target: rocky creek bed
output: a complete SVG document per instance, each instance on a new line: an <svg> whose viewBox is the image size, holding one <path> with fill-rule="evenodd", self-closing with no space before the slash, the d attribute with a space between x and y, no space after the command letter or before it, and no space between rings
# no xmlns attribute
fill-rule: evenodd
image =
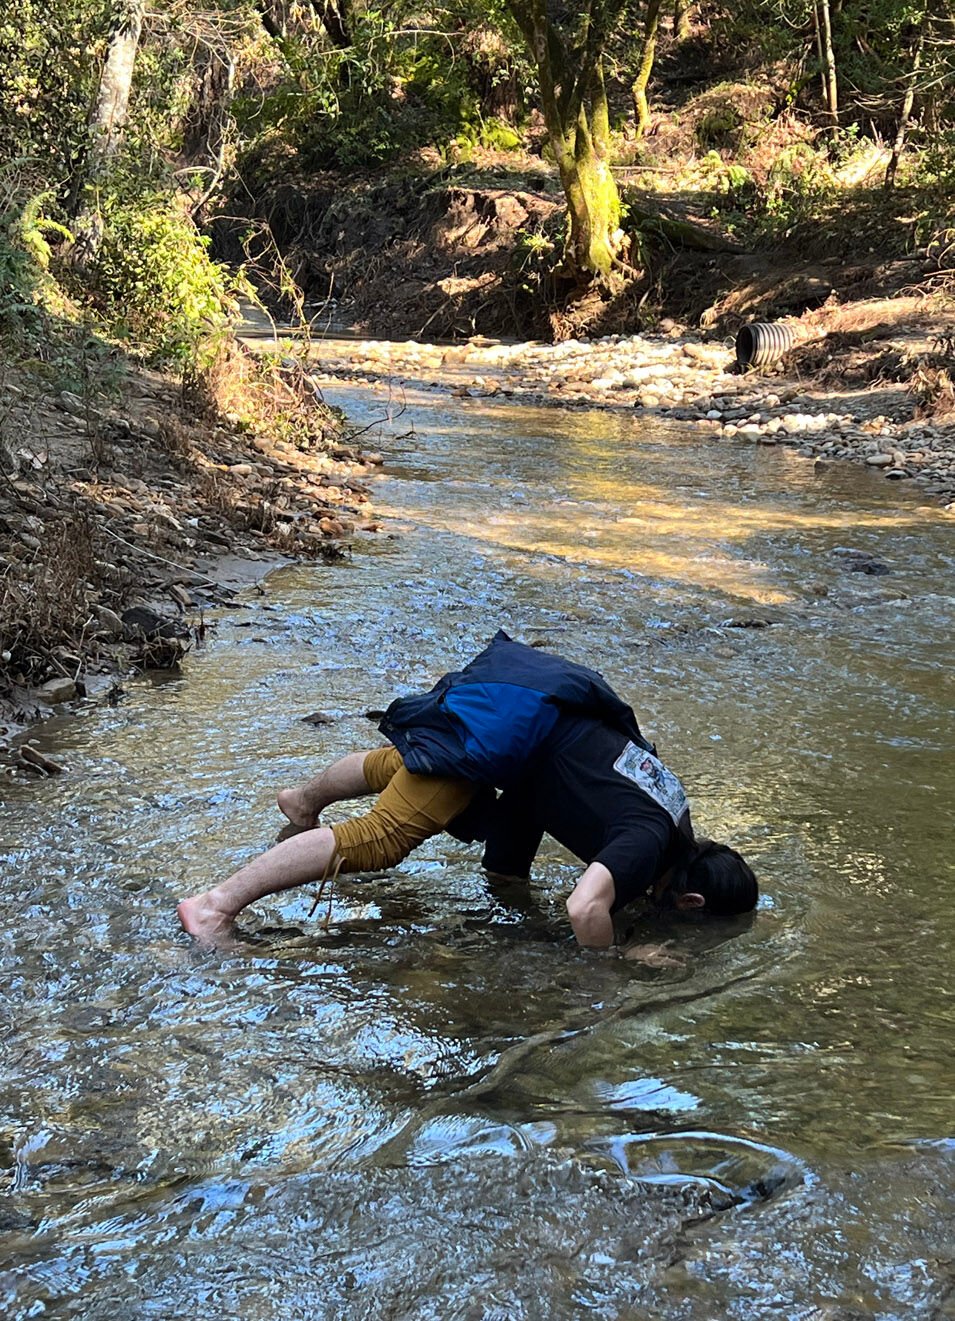
<svg viewBox="0 0 955 1321"><path fill-rule="evenodd" d="M917 484L927 497L949 506L955 498L955 415L934 419L921 416L918 401L901 381L879 381L856 389L829 387L779 371L771 375L739 374L731 343L703 339L675 331L671 334L619 336L566 341L555 345L539 343L509 344L481 337L453 346L367 340L348 345L339 340L315 341L312 354L320 367L341 378L416 383L423 380L463 398L502 395L521 401L568 407L603 407L633 411L642 425L654 417L687 423L711 433L715 442L743 435L764 446L785 445L812 462L851 460L882 472L887 480ZM879 351L917 357L931 342L924 329L901 325L894 338L882 338Z"/></svg>

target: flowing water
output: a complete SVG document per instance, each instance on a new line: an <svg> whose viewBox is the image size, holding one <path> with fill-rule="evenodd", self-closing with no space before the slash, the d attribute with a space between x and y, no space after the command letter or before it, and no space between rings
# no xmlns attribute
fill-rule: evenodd
<svg viewBox="0 0 955 1321"><path fill-rule="evenodd" d="M868 474L601 412L524 408L411 393L405 413L381 426L387 465L372 494L387 526L338 567L285 567L223 617L217 636L176 675L131 682L122 701L48 723L41 742L70 772L45 782L6 781L2 817L2 1153L0 1284L5 1316L321 1318L900 1318L953 1316L952 936L955 914L949 823L954 796L950 662L955 606L952 521ZM544 845L529 894L490 889L476 851L442 836L389 875L339 883L326 932L307 892L288 893L251 909L238 951L203 953L177 929L174 902L236 868L275 836L275 789L378 737L366 713L468 659L498 627L597 667L627 696L690 792L697 828L737 843L757 868L765 892L755 919L737 926L634 927L637 940L671 939L682 965L661 970L576 949L562 907L578 868L556 845ZM381 416L381 390L342 386L329 391L362 424ZM314 728L300 718L318 709L334 719Z"/></svg>

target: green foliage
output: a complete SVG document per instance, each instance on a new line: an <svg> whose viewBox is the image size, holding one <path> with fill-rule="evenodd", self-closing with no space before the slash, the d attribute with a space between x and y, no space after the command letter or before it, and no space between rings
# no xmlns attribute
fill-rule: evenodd
<svg viewBox="0 0 955 1321"><path fill-rule="evenodd" d="M755 182L749 170L739 163L724 160L718 151L710 150L697 164L697 168L700 187L714 192L726 198L733 205L742 204L754 194Z"/></svg>
<svg viewBox="0 0 955 1321"><path fill-rule="evenodd" d="M468 112L459 89L437 80L437 65L427 56L388 57L387 62L364 60L359 49L326 53L313 65L302 51L297 55L307 69L296 82L281 81L264 99L258 96L238 99L235 110L240 131L248 138L244 158L256 161L256 171L268 166L269 144L279 140L291 148L301 165L308 170L335 168L357 171L393 162L417 147L452 138L460 129Z"/></svg>
<svg viewBox="0 0 955 1321"><path fill-rule="evenodd" d="M537 299L550 282L557 257L563 250L566 240L567 222L565 217L557 224L548 226L546 231L539 228L518 230L515 235L512 260L519 274L518 287L522 293Z"/></svg>
<svg viewBox="0 0 955 1321"><path fill-rule="evenodd" d="M237 98L234 108L240 135L245 141L242 156L257 176L268 172L270 151L279 140L304 170L331 169L359 171L402 162L421 148L435 148L447 158L462 159L477 145L508 151L520 146L521 136L507 120L522 99L520 89L532 82L515 34L507 38L488 24L488 13L470 0L451 0L450 8L425 14L400 1L393 6L348 6L350 46L331 46L319 24L299 25L280 41L283 68L264 90L252 84Z"/></svg>
<svg viewBox="0 0 955 1321"><path fill-rule="evenodd" d="M59 312L63 301L56 284L49 274L55 243L72 242L72 235L66 227L45 215L45 208L52 198L48 190L31 194L27 181L17 179L15 174L3 190L0 214L0 323L7 328L36 329L41 311Z"/></svg>
<svg viewBox="0 0 955 1321"><path fill-rule="evenodd" d="M47 206L56 204L52 190L32 193L9 186L0 220L0 326L28 332L31 340L46 334L44 316L73 320L90 312L109 336L126 340L153 361L185 368L198 362L230 324L236 307L234 294L243 288L242 276L232 276L208 256L209 240L201 235L180 202L167 193L144 197L133 192L124 201L111 196L103 203L104 239L92 271L80 279L67 260L74 235L67 226L46 214Z"/></svg>
<svg viewBox="0 0 955 1321"><path fill-rule="evenodd" d="M480 144L487 148L505 152L518 150L522 145L523 140L521 134L511 126L496 118L482 121L480 135Z"/></svg>
<svg viewBox="0 0 955 1321"><path fill-rule="evenodd" d="M445 159L458 163L469 160L475 148L479 146L488 149L505 152L517 150L522 144L521 135L510 126L494 118L473 125L469 124L458 132L443 149L442 153Z"/></svg>
<svg viewBox="0 0 955 1321"><path fill-rule="evenodd" d="M26 319L32 319L36 310L36 286L39 273L29 255L16 240L12 225L5 223L7 217L0 217L0 327L10 330Z"/></svg>
<svg viewBox="0 0 955 1321"><path fill-rule="evenodd" d="M860 149L861 141L860 127L856 122L843 127L838 127L830 131L827 143L827 153L830 161L837 169L849 163Z"/></svg>
<svg viewBox="0 0 955 1321"><path fill-rule="evenodd" d="M701 148L708 150L733 145L743 121L739 111L729 104L711 108L705 112L696 125L696 138Z"/></svg>
<svg viewBox="0 0 955 1321"><path fill-rule="evenodd" d="M0 163L29 157L41 166L47 178L65 188L85 148L88 115L98 75L100 47L108 29L110 9L104 0L22 0L17 4L4 5L0 14L0 68L5 72L0 82Z"/></svg>
<svg viewBox="0 0 955 1321"><path fill-rule="evenodd" d="M109 199L103 204L104 238L91 276L96 307L115 332L143 350L152 361L186 367L194 364L203 349L228 327L236 309L236 280L208 255L209 239L201 235L184 208L168 195L159 194L152 198Z"/></svg>
<svg viewBox="0 0 955 1321"><path fill-rule="evenodd" d="M83 194L89 139L88 118L97 93L110 32L120 10L104 0L25 0L0 14L0 63L8 74L0 84L0 318L48 335L58 333L50 317L67 322L91 315L110 338L125 338L152 359L184 366L202 352L205 339L226 325L232 305L227 274L208 257L208 246L183 208L171 172L195 81L196 36L167 19L161 2L137 54L132 98L122 146L107 175L85 199L103 222L104 246L83 275L70 264L71 219ZM246 28L247 19L237 11L228 21L236 41ZM217 0L223 11L238 10L246 0Z"/></svg>
<svg viewBox="0 0 955 1321"><path fill-rule="evenodd" d="M800 226L813 222L836 193L835 182L824 152L817 151L807 143L797 141L781 151L773 163L759 194L760 215L756 231L764 237L789 238Z"/></svg>
<svg viewBox="0 0 955 1321"><path fill-rule="evenodd" d="M950 206L955 195L955 128L940 131L927 145L921 155L914 173L913 182L922 187L934 191L947 200Z"/></svg>

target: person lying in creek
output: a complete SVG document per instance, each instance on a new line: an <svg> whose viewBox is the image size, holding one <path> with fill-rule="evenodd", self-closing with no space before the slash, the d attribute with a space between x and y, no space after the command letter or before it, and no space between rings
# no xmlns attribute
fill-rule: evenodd
<svg viewBox="0 0 955 1321"><path fill-rule="evenodd" d="M425 840L445 830L464 842L484 841L483 868L494 877L527 877L545 831L587 864L566 902L571 927L580 945L604 949L614 944L614 914L643 896L659 908L727 916L752 911L758 899L757 879L743 858L728 846L694 836L684 788L641 733L633 712L596 671L514 641L500 630L487 647L461 671L443 676L431 691L394 700L378 727L391 745L345 756L304 785L280 791L277 806L300 832L278 843L222 883L179 904L178 913L184 930L208 944L228 940L237 915L248 905L268 895L345 872L379 871L395 866ZM331 803L377 793L372 810L328 827L319 825L320 814Z"/></svg>

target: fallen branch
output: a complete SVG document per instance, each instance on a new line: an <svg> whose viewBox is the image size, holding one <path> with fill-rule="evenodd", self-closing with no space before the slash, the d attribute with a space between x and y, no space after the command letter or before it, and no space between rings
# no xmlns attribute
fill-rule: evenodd
<svg viewBox="0 0 955 1321"><path fill-rule="evenodd" d="M29 744L24 744L17 749L20 763L27 769L38 771L43 774L50 776L63 773L66 768L47 757Z"/></svg>

